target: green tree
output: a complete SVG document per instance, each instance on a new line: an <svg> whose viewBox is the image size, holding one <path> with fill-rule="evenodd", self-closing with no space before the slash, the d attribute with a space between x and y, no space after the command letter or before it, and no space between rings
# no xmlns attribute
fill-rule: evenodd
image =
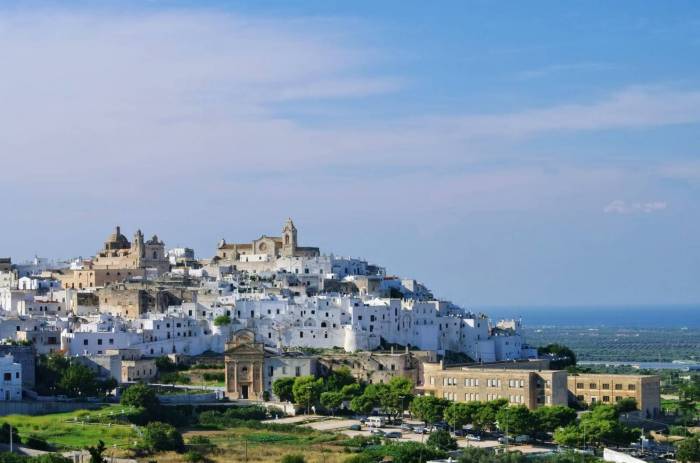
<svg viewBox="0 0 700 463"><path fill-rule="evenodd" d="M362 392L362 387L358 382L353 384L347 385L342 387L341 392L346 400L351 400L355 397L359 396Z"/></svg>
<svg viewBox="0 0 700 463"><path fill-rule="evenodd" d="M371 384L366 387L363 393L375 406L381 408L381 412L391 417L396 417L400 415L408 408L414 397L412 393L414 386L412 382L408 379L403 377L394 377L387 383L383 383Z"/></svg>
<svg viewBox="0 0 700 463"><path fill-rule="evenodd" d="M323 407L328 410L334 415L336 410L341 406L344 399L343 393L339 392L335 392L327 391L320 394L320 402Z"/></svg>
<svg viewBox="0 0 700 463"><path fill-rule="evenodd" d="M155 359L155 363L157 368L160 373L164 373L177 371L178 368L174 361L170 357L166 356L161 356Z"/></svg>
<svg viewBox="0 0 700 463"><path fill-rule="evenodd" d="M447 400L428 395L415 397L411 403L410 409L412 414L417 418L423 421L427 424L434 423L442 419L444 411L450 403Z"/></svg>
<svg viewBox="0 0 700 463"><path fill-rule="evenodd" d="M323 380L310 376L301 376L295 378L292 389L295 404L301 405L306 408L308 414L310 407L318 403L323 387Z"/></svg>
<svg viewBox="0 0 700 463"><path fill-rule="evenodd" d="M350 409L355 412L361 414L368 414L372 412L376 405L376 397L373 397L363 394L353 398L350 402Z"/></svg>
<svg viewBox="0 0 700 463"><path fill-rule="evenodd" d="M448 431L444 430L437 430L430 434L427 440L427 445L444 451L455 450L458 448L457 441L452 437Z"/></svg>
<svg viewBox="0 0 700 463"><path fill-rule="evenodd" d="M143 384L135 384L126 389L121 395L120 402L122 405L149 410L155 410L159 405L159 401L156 392L151 388Z"/></svg>
<svg viewBox="0 0 700 463"><path fill-rule="evenodd" d="M71 363L70 365L61 376L57 384L60 390L70 397L82 397L96 395L98 389L95 374L90 368L78 363Z"/></svg>
<svg viewBox="0 0 700 463"><path fill-rule="evenodd" d="M21 440L16 427L11 425L7 423L3 423L0 427L0 443L9 444L10 440L10 435L12 435L12 440L14 444L20 444Z"/></svg>
<svg viewBox="0 0 700 463"><path fill-rule="evenodd" d="M470 402L466 403L460 402L453 402L444 410L444 419L450 426L456 429L461 429L464 425L472 423L481 406L480 402Z"/></svg>
<svg viewBox="0 0 700 463"><path fill-rule="evenodd" d="M337 392L341 391L343 387L355 384L357 383L356 379L352 376L350 369L346 367L342 367L332 370L324 380L324 388L326 391Z"/></svg>
<svg viewBox="0 0 700 463"><path fill-rule="evenodd" d="M700 438L696 437L692 437L694 438L685 439L677 444L676 459L677 460L683 463L690 462L700 462Z"/></svg>
<svg viewBox="0 0 700 463"><path fill-rule="evenodd" d="M36 368L36 391L42 394L54 394L63 393L58 388L58 383L63 373L68 369L70 362L62 353L53 353L45 356L40 356Z"/></svg>
<svg viewBox="0 0 700 463"><path fill-rule="evenodd" d="M496 414L496 418L499 429L503 430L507 429L511 435L531 434L535 429L535 421L529 409L523 405L519 405L515 406L502 407Z"/></svg>
<svg viewBox="0 0 700 463"><path fill-rule="evenodd" d="M434 447L414 442L401 442L399 443L394 443L384 446L378 451L379 455L391 457L392 463L423 463L429 460L446 457L446 453ZM383 460L380 456L379 460Z"/></svg>
<svg viewBox="0 0 700 463"><path fill-rule="evenodd" d="M627 445L639 439L641 432L637 429L629 427L619 422L619 414L613 405L601 405L594 408L591 412L587 413L582 416L578 425L571 425L557 430L554 435L555 441L562 445L578 445L582 444L605 445L618 445L622 446Z"/></svg>
<svg viewBox="0 0 700 463"><path fill-rule="evenodd" d="M484 402L477 413L475 415L473 419L473 423L477 429L494 429L497 419L496 415L500 409L508 405L507 399L498 399L492 401Z"/></svg>
<svg viewBox="0 0 700 463"><path fill-rule="evenodd" d="M614 406L618 414L631 412L638 410L636 399L631 397L626 397L628 398L623 398L617 402L616 402Z"/></svg>
<svg viewBox="0 0 700 463"><path fill-rule="evenodd" d="M286 401L290 402L294 400L293 390L293 386L296 378L290 377L284 377L278 379L274 381L272 386L273 392L279 399L281 401Z"/></svg>
<svg viewBox="0 0 700 463"><path fill-rule="evenodd" d="M217 326L222 326L231 324L231 318L227 315L219 315L221 316L217 316L214 320L214 325Z"/></svg>
<svg viewBox="0 0 700 463"><path fill-rule="evenodd" d="M578 426L574 425L571 425L559 428L554 432L554 440L557 444L568 447L581 447L584 443L584 438L582 430Z"/></svg>
<svg viewBox="0 0 700 463"><path fill-rule="evenodd" d="M107 460L103 457L106 447L103 441L99 440L96 446L90 446L86 449L90 455L89 463L107 463Z"/></svg>
<svg viewBox="0 0 700 463"><path fill-rule="evenodd" d="M576 355L571 349L564 345L558 344L550 344L546 346L538 348L538 354L543 355L548 354L556 358L550 364L552 369L564 369L569 366L575 366L577 362Z"/></svg>
<svg viewBox="0 0 700 463"><path fill-rule="evenodd" d="M170 424L155 421L147 424L144 429L143 434L143 443L146 448L152 452L173 450L180 451L184 448L184 444L182 436L178 430Z"/></svg>
<svg viewBox="0 0 700 463"><path fill-rule="evenodd" d="M532 413L539 431L552 432L561 427L565 427L575 422L577 417L576 411L574 409L564 406L548 406L536 408Z"/></svg>

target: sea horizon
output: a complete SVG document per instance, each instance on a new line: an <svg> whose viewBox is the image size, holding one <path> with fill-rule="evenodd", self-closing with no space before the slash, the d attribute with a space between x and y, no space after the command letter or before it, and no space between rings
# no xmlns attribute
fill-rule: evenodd
<svg viewBox="0 0 700 463"><path fill-rule="evenodd" d="M594 328L599 327L644 329L645 328L675 328L700 329L700 304L667 304L631 305L587 306L583 305L561 306L492 306L470 307L473 311L485 313L495 320L512 318L521 319L524 328L534 328L550 326L563 327L577 327Z"/></svg>

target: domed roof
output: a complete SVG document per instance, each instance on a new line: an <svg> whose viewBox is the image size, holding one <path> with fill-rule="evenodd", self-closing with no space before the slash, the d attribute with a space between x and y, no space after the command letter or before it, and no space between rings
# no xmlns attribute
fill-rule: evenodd
<svg viewBox="0 0 700 463"><path fill-rule="evenodd" d="M114 232L109 236L105 242L105 249L115 250L116 249L127 249L131 247L130 243L126 237L122 234L119 226L116 226Z"/></svg>

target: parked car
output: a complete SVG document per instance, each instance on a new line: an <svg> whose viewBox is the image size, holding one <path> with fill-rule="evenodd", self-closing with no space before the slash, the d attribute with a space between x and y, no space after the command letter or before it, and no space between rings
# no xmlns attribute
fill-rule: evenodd
<svg viewBox="0 0 700 463"><path fill-rule="evenodd" d="M385 434L385 432L380 429L372 429L370 432L370 434L378 436L384 436Z"/></svg>
<svg viewBox="0 0 700 463"><path fill-rule="evenodd" d="M385 417L379 416L373 416L368 418L366 424L370 427L380 428L385 426L386 421Z"/></svg>
<svg viewBox="0 0 700 463"><path fill-rule="evenodd" d="M457 437L462 437L466 435L466 432L462 429L455 429L453 433L454 436Z"/></svg>
<svg viewBox="0 0 700 463"><path fill-rule="evenodd" d="M509 443L510 439L504 436L498 438L498 442L501 444L505 444Z"/></svg>
<svg viewBox="0 0 700 463"><path fill-rule="evenodd" d="M521 444L527 443L531 441L531 440L530 436L526 435L519 435L515 437L515 442Z"/></svg>
<svg viewBox="0 0 700 463"><path fill-rule="evenodd" d="M405 423L401 425L400 428L403 431L413 431L413 427Z"/></svg>
<svg viewBox="0 0 700 463"><path fill-rule="evenodd" d="M481 441L481 436L474 434L466 434L466 439L472 441ZM499 441L500 443L500 440Z"/></svg>
<svg viewBox="0 0 700 463"><path fill-rule="evenodd" d="M424 434L428 433L428 431L425 427L419 426L417 426L413 428L413 432L419 434Z"/></svg>
<svg viewBox="0 0 700 463"><path fill-rule="evenodd" d="M354 431L360 431L362 429L360 424L354 424L348 427L350 428L347 429Z"/></svg>
<svg viewBox="0 0 700 463"><path fill-rule="evenodd" d="M397 431L393 431L385 433L384 437L390 439L400 438L402 437L402 433Z"/></svg>

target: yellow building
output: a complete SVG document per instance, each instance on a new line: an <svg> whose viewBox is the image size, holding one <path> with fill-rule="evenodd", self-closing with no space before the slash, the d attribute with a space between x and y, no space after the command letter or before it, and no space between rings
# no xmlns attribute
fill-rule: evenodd
<svg viewBox="0 0 700 463"><path fill-rule="evenodd" d="M640 411L650 417L656 416L660 411L660 377L651 375L588 374L578 374L568 376L568 389L572 397L579 402L589 405L597 403L612 404L625 398L634 398Z"/></svg>
<svg viewBox="0 0 700 463"><path fill-rule="evenodd" d="M472 367L468 366L446 367L441 363L424 363L423 368L423 385L421 389L427 394L458 402L487 401L506 398L513 405L524 405L531 409L547 405L568 405L567 384L567 371L514 369L493 367Z"/></svg>
<svg viewBox="0 0 700 463"><path fill-rule="evenodd" d="M145 277L145 269L133 268L134 269L120 268L113 268L111 269L87 269L67 271L58 277L61 282L62 287L66 289L78 289L102 287L115 283L123 282L133 277Z"/></svg>

